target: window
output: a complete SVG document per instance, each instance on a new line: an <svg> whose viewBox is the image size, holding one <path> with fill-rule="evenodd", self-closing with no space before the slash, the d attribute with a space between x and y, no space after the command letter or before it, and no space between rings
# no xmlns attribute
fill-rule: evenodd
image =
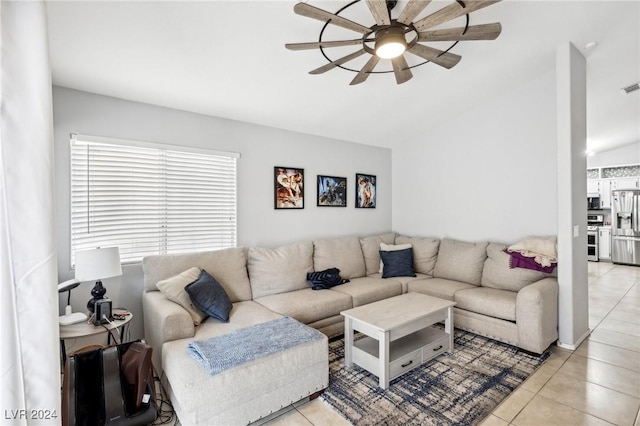
<svg viewBox="0 0 640 426"><path fill-rule="evenodd" d="M203 250L213 250L236 246L237 231L236 192L236 162L240 155L204 150L73 134L71 140L71 261L73 266L75 251L99 247L119 246L122 263L140 262L146 255L180 253Z"/></svg>

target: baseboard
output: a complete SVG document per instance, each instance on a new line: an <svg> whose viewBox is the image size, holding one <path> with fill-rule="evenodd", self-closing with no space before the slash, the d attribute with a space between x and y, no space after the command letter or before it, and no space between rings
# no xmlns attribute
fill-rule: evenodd
<svg viewBox="0 0 640 426"><path fill-rule="evenodd" d="M570 344L562 343L558 340L556 343L558 347L569 350L574 351L578 348L583 341L590 335L591 331L589 328L578 340L575 344Z"/></svg>

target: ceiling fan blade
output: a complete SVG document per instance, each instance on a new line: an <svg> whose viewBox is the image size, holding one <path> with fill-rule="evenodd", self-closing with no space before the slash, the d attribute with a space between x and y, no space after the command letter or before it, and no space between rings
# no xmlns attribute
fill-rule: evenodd
<svg viewBox="0 0 640 426"><path fill-rule="evenodd" d="M321 47L323 48L338 47L342 46L359 45L363 43L363 39L356 39L352 40L330 41L317 42L299 43L291 43L285 44L285 47L290 50L296 51L303 50L308 50Z"/></svg>
<svg viewBox="0 0 640 426"><path fill-rule="evenodd" d="M406 82L411 79L413 75L407 64L406 60L403 55L401 55L392 59L392 63L395 76L397 84L401 84Z"/></svg>
<svg viewBox="0 0 640 426"><path fill-rule="evenodd" d="M387 7L386 0L366 0L366 3L374 18L376 24L381 25L390 25L391 23Z"/></svg>
<svg viewBox="0 0 640 426"><path fill-rule="evenodd" d="M399 16L398 15L397 21L406 25L409 25L414 19L418 15L427 7L431 0L409 0L409 1Z"/></svg>
<svg viewBox="0 0 640 426"><path fill-rule="evenodd" d="M364 34L371 33L370 29L355 22L331 13L319 8L317 8L306 3L297 3L294 7L294 12L299 15L326 22L327 21L332 24L337 26Z"/></svg>
<svg viewBox="0 0 640 426"><path fill-rule="evenodd" d="M501 0L467 0L464 8L457 1L450 5L414 23L415 28L419 31L430 28L453 19L491 5L500 1Z"/></svg>
<svg viewBox="0 0 640 426"><path fill-rule="evenodd" d="M418 42L437 41L448 41L471 40L494 40L500 35L502 28L500 23L491 23L472 26L469 26L464 34L465 27L462 27L424 32L418 34Z"/></svg>
<svg viewBox="0 0 640 426"><path fill-rule="evenodd" d="M456 65L460 60L461 56L419 44L416 44L407 51L422 58L430 61L446 68L449 69Z"/></svg>
<svg viewBox="0 0 640 426"><path fill-rule="evenodd" d="M364 49L360 49L360 50L331 62L309 72L309 74L321 74L330 70L336 67L354 59L364 54L365 53Z"/></svg>
<svg viewBox="0 0 640 426"><path fill-rule="evenodd" d="M354 85L362 83L366 80L371 72L379 62L379 58L375 55L372 55L368 62L364 66L358 73L354 79L350 83L350 85Z"/></svg>

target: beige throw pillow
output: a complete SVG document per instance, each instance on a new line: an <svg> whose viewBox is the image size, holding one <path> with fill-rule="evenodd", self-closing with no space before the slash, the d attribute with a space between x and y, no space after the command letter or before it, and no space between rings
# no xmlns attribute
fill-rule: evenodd
<svg viewBox="0 0 640 426"><path fill-rule="evenodd" d="M193 305L189 296L185 289L187 285L195 281L200 277L201 269L197 267L193 267L185 271L170 278L158 282L157 286L161 293L170 300L182 306L191 316L195 325L199 325L208 316Z"/></svg>

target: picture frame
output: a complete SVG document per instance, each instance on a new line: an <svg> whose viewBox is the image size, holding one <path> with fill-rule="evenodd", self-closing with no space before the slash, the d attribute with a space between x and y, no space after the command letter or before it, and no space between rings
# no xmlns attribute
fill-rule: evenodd
<svg viewBox="0 0 640 426"><path fill-rule="evenodd" d="M377 179L375 175L356 173L355 184L355 208L375 208L377 200Z"/></svg>
<svg viewBox="0 0 640 426"><path fill-rule="evenodd" d="M317 207L347 207L347 177L341 177L321 175L317 175Z"/></svg>
<svg viewBox="0 0 640 426"><path fill-rule="evenodd" d="M274 169L274 209L304 209L304 169L302 168L276 166Z"/></svg>

